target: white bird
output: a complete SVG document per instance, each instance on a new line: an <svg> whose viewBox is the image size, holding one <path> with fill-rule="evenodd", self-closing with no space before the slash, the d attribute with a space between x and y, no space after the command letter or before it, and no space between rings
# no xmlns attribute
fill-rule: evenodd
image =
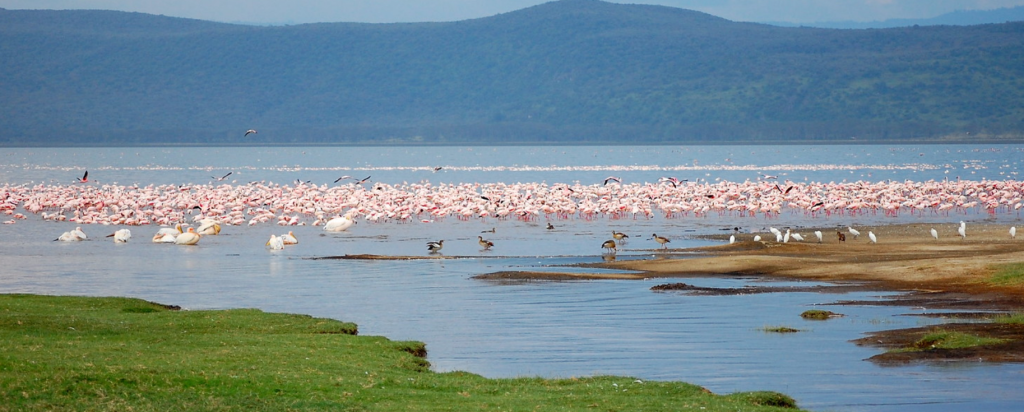
<svg viewBox="0 0 1024 412"><path fill-rule="evenodd" d="M731 235L729 239L729 244L731 244L735 243L735 235Z"/></svg>
<svg viewBox="0 0 1024 412"><path fill-rule="evenodd" d="M248 129L243 136L244 137L249 135L250 134L257 134L258 132L254 129Z"/></svg>
<svg viewBox="0 0 1024 412"><path fill-rule="evenodd" d="M782 243L788 243L789 240L791 236L790 230L788 228L783 237Z"/></svg>
<svg viewBox="0 0 1024 412"><path fill-rule="evenodd" d="M817 239L818 244L819 243L822 243L823 239L823 235L821 231L815 231L814 234Z"/></svg>
<svg viewBox="0 0 1024 412"><path fill-rule="evenodd" d="M797 241L803 242L804 240L804 238L798 233L793 233L791 237Z"/></svg>
<svg viewBox="0 0 1024 412"><path fill-rule="evenodd" d="M355 223L347 214L343 216L330 219L326 224L323 229L330 232L336 232L345 231Z"/></svg>
<svg viewBox="0 0 1024 412"><path fill-rule="evenodd" d="M165 234L156 233L152 239L152 243L174 243L177 235L169 233Z"/></svg>
<svg viewBox="0 0 1024 412"><path fill-rule="evenodd" d="M272 250L280 250L284 249L284 243L282 238L272 234L266 244L267 247Z"/></svg>
<svg viewBox="0 0 1024 412"><path fill-rule="evenodd" d="M84 240L88 239L87 235L82 231L81 227L76 227L75 229L71 231L72 234L80 238L80 240Z"/></svg>
<svg viewBox="0 0 1024 412"><path fill-rule="evenodd" d="M203 219L197 231L201 235L218 235L221 230L220 224L216 221L212 219Z"/></svg>
<svg viewBox="0 0 1024 412"><path fill-rule="evenodd" d="M761 236L759 235L755 235L753 239L753 241L758 242L762 241L761 240Z"/></svg>
<svg viewBox="0 0 1024 412"><path fill-rule="evenodd" d="M201 235L197 233L194 228L190 227L187 232L182 233L177 236L173 242L177 245L194 245L198 243L201 237Z"/></svg>
<svg viewBox="0 0 1024 412"><path fill-rule="evenodd" d="M439 252L443 247L443 240L440 240L436 242L431 241L427 243L427 247L429 252L434 253Z"/></svg>
<svg viewBox="0 0 1024 412"><path fill-rule="evenodd" d="M1009 232L1011 239L1015 239L1016 232L1016 228L1015 226L1011 226L1011 227L1009 230Z"/></svg>
<svg viewBox="0 0 1024 412"><path fill-rule="evenodd" d="M938 238L938 232L936 229L932 228L931 227L930 232L931 236L935 239L937 240Z"/></svg>
<svg viewBox="0 0 1024 412"><path fill-rule="evenodd" d="M83 240L71 232L70 231L66 231L58 237L55 241L70 242Z"/></svg>
<svg viewBox="0 0 1024 412"><path fill-rule="evenodd" d="M127 243L131 237L131 233L129 229L125 228L124 229L120 229L116 231L112 234L106 237L113 237L113 241L116 243Z"/></svg>
<svg viewBox="0 0 1024 412"><path fill-rule="evenodd" d="M851 227L848 227L848 232L855 237L853 238L856 239L859 237L860 233L860 232L856 230Z"/></svg>
<svg viewBox="0 0 1024 412"><path fill-rule="evenodd" d="M869 238L871 243L877 243L877 239L875 235L872 231L869 231L868 236Z"/></svg>
<svg viewBox="0 0 1024 412"><path fill-rule="evenodd" d="M280 238L285 245L293 245L298 243L298 241L293 232L294 231L289 231L288 233L280 236Z"/></svg>
<svg viewBox="0 0 1024 412"><path fill-rule="evenodd" d="M963 239L961 240L965 240L966 236L966 230L965 225L962 224L962 225L958 227L957 232L958 230L958 235Z"/></svg>

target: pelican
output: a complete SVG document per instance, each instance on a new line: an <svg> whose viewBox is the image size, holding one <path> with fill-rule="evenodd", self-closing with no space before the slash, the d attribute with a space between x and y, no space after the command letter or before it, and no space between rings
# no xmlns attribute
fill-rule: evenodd
<svg viewBox="0 0 1024 412"><path fill-rule="evenodd" d="M152 243L174 243L177 235L169 233L165 234L156 233L152 239Z"/></svg>
<svg viewBox="0 0 1024 412"><path fill-rule="evenodd" d="M822 243L823 239L823 235L821 231L815 231L814 234L817 239L817 243Z"/></svg>
<svg viewBox="0 0 1024 412"><path fill-rule="evenodd" d="M850 234L854 236L854 240L855 239L859 238L860 232L856 230L851 227L848 227L848 230Z"/></svg>
<svg viewBox="0 0 1024 412"><path fill-rule="evenodd" d="M204 219L202 223L197 231L200 235L218 235L222 227L217 222L210 219Z"/></svg>
<svg viewBox="0 0 1024 412"><path fill-rule="evenodd" d="M614 240L622 241L624 239L628 238L629 236L621 232L618 232L614 230L612 232Z"/></svg>
<svg viewBox="0 0 1024 412"><path fill-rule="evenodd" d="M173 242L177 245L195 245L200 241L201 235L197 233L194 228L190 227L187 232L182 233L177 236Z"/></svg>
<svg viewBox="0 0 1024 412"><path fill-rule="evenodd" d="M293 245L298 243L298 241L293 232L294 231L289 231L288 233L279 237L282 241L284 245Z"/></svg>
<svg viewBox="0 0 1024 412"><path fill-rule="evenodd" d="M758 242L760 242L762 239L760 235L755 235L753 239L753 241Z"/></svg>
<svg viewBox="0 0 1024 412"><path fill-rule="evenodd" d="M1010 237L1011 239L1015 239L1016 232L1016 228L1015 226L1011 226L1011 227L1009 230Z"/></svg>
<svg viewBox="0 0 1024 412"><path fill-rule="evenodd" d="M603 242L601 247L613 253L615 253L617 249L616 248L616 244L614 240L608 240L604 242Z"/></svg>
<svg viewBox="0 0 1024 412"><path fill-rule="evenodd" d="M443 247L443 240L440 240L435 242L431 241L432 242L427 242L427 246L428 250L432 253L436 253L440 251Z"/></svg>
<svg viewBox="0 0 1024 412"><path fill-rule="evenodd" d="M488 250L492 247L494 246L493 242L483 239L482 236L478 236L478 243L483 249L484 250Z"/></svg>
<svg viewBox="0 0 1024 412"><path fill-rule="evenodd" d="M665 245L671 241L668 238L659 236L655 234L652 234L652 238L657 242L662 245L664 249L667 249L667 245Z"/></svg>
<svg viewBox="0 0 1024 412"><path fill-rule="evenodd" d="M280 250L284 249L284 243L282 238L275 235L271 234L269 239L266 245L269 249L274 250Z"/></svg>
<svg viewBox="0 0 1024 412"><path fill-rule="evenodd" d="M868 236L870 240L871 243L876 244L877 244L877 239L875 235L872 231L869 231Z"/></svg>
<svg viewBox="0 0 1024 412"><path fill-rule="evenodd" d="M120 229L116 231L112 234L105 237L113 237L113 241L116 243L127 243L131 237L131 233L129 229L125 228L126 229Z"/></svg>
<svg viewBox="0 0 1024 412"><path fill-rule="evenodd" d="M938 231L934 228L931 228L930 231L931 236L935 239L937 240L939 237Z"/></svg>
<svg viewBox="0 0 1024 412"><path fill-rule="evenodd" d="M250 134L257 134L257 131L254 129L248 129L243 136L244 137L248 136Z"/></svg>
<svg viewBox="0 0 1024 412"><path fill-rule="evenodd" d="M80 226L75 228L75 229L71 231L72 234L78 237L82 240L84 240L88 239L87 235L83 232Z"/></svg>
<svg viewBox="0 0 1024 412"><path fill-rule="evenodd" d="M327 222L323 229L329 232L336 232L345 231L355 223L349 216L347 213L345 216L337 217L332 219Z"/></svg>
<svg viewBox="0 0 1024 412"><path fill-rule="evenodd" d="M73 232L68 231L60 235L55 241L69 242L82 240L82 239L72 233Z"/></svg>

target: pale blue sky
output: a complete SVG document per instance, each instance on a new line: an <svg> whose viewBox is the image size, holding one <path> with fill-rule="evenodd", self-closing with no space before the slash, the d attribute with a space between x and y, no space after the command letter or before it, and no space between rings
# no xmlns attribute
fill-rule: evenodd
<svg viewBox="0 0 1024 412"><path fill-rule="evenodd" d="M546 0L249 0L0 0L0 7L10 9L100 9L130 11L215 21L272 24L293 24L317 22L398 22L451 21L490 16L548 2ZM906 19L928 18L957 10L983 10L1024 5L1024 0L610 0L617 3L632 3L655 4L697 10L736 21L764 21L805 23L825 21L874 21L897 18Z"/></svg>

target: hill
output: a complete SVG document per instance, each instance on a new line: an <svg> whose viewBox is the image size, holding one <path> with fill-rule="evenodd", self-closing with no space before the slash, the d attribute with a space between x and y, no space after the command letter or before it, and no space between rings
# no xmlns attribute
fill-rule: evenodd
<svg viewBox="0 0 1024 412"><path fill-rule="evenodd" d="M986 10L958 10L931 18L919 19L890 19L882 21L863 22L847 21L838 21L805 23L763 22L767 24L790 27L800 26L826 28L851 29L885 28L934 25L969 25L992 24L1019 21L1024 21L1024 6L1018 6Z"/></svg>
<svg viewBox="0 0 1024 412"><path fill-rule="evenodd" d="M380 24L340 23L266 27L235 25L133 13L101 11L0 11L0 144L491 143L607 142L611 143L894 140L990 138L1022 138L1024 129L1024 23L859 30L778 27L729 21L694 11L658 6L612 4L594 0L562 0L492 17L448 23ZM260 134L241 137L248 128L258 129Z"/></svg>

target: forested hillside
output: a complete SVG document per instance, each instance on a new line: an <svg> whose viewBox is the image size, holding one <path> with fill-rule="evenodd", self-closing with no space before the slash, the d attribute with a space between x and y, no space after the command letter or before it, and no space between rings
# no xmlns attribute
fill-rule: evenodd
<svg viewBox="0 0 1024 412"><path fill-rule="evenodd" d="M658 6L612 4L594 0L563 0L487 18L448 23L396 24L339 23L268 27L233 25L134 13L94 11L0 11L0 144L476 143L600 142L607 143L1020 139L1024 136L1024 23L855 30L792 28L733 22L697 12ZM251 127L260 133L242 138Z"/></svg>

